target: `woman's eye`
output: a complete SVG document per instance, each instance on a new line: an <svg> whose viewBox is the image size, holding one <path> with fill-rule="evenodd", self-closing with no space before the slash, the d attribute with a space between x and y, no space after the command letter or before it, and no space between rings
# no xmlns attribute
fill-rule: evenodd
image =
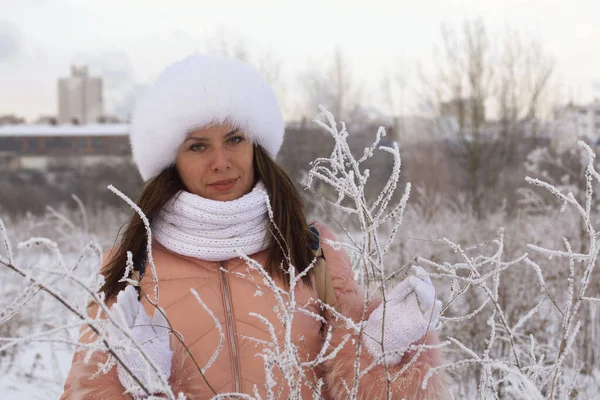
<svg viewBox="0 0 600 400"><path fill-rule="evenodd" d="M236 137L232 137L229 141L230 143L235 144L239 143L244 139L240 136L234 136Z"/></svg>
<svg viewBox="0 0 600 400"><path fill-rule="evenodd" d="M203 149L204 147L204 145L200 144L194 144L190 146L190 150L193 151L199 151Z"/></svg>

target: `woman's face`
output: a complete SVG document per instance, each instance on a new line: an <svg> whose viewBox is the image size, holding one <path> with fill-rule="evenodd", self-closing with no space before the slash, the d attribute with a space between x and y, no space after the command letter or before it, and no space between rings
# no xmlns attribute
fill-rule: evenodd
<svg viewBox="0 0 600 400"><path fill-rule="evenodd" d="M245 136L242 132L229 125L215 125L195 130L189 133L179 150L176 159L176 167L187 190L204 198L213 200L228 201L238 199L250 191L254 182L253 156L254 146Z"/></svg>

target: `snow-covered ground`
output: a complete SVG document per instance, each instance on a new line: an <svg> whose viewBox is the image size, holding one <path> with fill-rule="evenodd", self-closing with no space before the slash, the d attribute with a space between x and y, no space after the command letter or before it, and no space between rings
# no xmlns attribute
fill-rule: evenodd
<svg viewBox="0 0 600 400"><path fill-rule="evenodd" d="M59 247L64 264L72 266L80 260L77 275L86 278L98 273L99 257L91 251L85 252L82 263L79 258L88 243L95 243L102 248L109 248L119 228L125 220L127 209L123 209L107 210L94 214L65 210L50 210L45 217L25 216L17 219L0 216L6 226L8 236L12 243L15 262L27 268L39 267L50 268L57 266L57 259L47 252L35 249L17 249L17 244L33 237L47 237L55 241ZM71 364L74 346L65 343L45 342L43 337L38 340L27 341L0 353L0 399L58 399ZM3 267L0 271L0 338L4 339L29 336L76 320L61 304L44 292L29 292L25 289L31 287L26 279ZM67 281L51 276L46 279L77 304L84 308L84 291ZM58 333L52 338L72 342L77 340L79 328L74 327ZM7 311L13 303L23 304L15 315L5 319ZM32 276L38 279L42 278L39 271ZM7 255L2 245L0 254ZM24 296L20 302L18 296ZM0 342L1 347L6 342Z"/></svg>
<svg viewBox="0 0 600 400"><path fill-rule="evenodd" d="M0 368L3 372L0 376L0 398L16 400L51 399L58 399L62 392L62 385L70 368L73 350L62 346L45 343L32 343L19 350L18 354L14 359L7 357L2 357Z"/></svg>

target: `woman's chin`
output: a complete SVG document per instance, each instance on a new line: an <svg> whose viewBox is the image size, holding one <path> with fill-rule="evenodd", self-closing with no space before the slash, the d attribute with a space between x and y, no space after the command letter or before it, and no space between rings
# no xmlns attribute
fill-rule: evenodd
<svg viewBox="0 0 600 400"><path fill-rule="evenodd" d="M221 201L230 201L235 200L241 197L242 196L237 196L233 194L222 194L213 197L212 200Z"/></svg>
<svg viewBox="0 0 600 400"><path fill-rule="evenodd" d="M221 201L230 201L235 200L243 196L243 194L237 193L240 191L235 190L225 191L227 192L213 190L208 192L207 191L206 196L201 196L210 200Z"/></svg>

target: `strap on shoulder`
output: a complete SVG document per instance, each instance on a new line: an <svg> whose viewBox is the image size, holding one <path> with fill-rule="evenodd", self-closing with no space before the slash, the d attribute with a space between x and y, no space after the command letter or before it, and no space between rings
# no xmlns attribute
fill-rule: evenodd
<svg viewBox="0 0 600 400"><path fill-rule="evenodd" d="M311 248L314 254L317 259L313 271L318 295L321 302L330 306L338 312L339 308L333 284L322 249L320 245L320 240L319 233L315 227L311 225L310 229L316 236L316 240L311 244ZM330 317L330 312L323 307L321 307L321 315L327 319Z"/></svg>
<svg viewBox="0 0 600 400"><path fill-rule="evenodd" d="M134 269L131 273L129 278L132 280L137 282L137 285L134 285L135 289L137 293L138 301L142 300L141 299L141 281L145 273L146 263L147 259L146 250L144 250L140 257L139 264L138 262L137 266L134 260ZM131 282L129 285L133 285Z"/></svg>

